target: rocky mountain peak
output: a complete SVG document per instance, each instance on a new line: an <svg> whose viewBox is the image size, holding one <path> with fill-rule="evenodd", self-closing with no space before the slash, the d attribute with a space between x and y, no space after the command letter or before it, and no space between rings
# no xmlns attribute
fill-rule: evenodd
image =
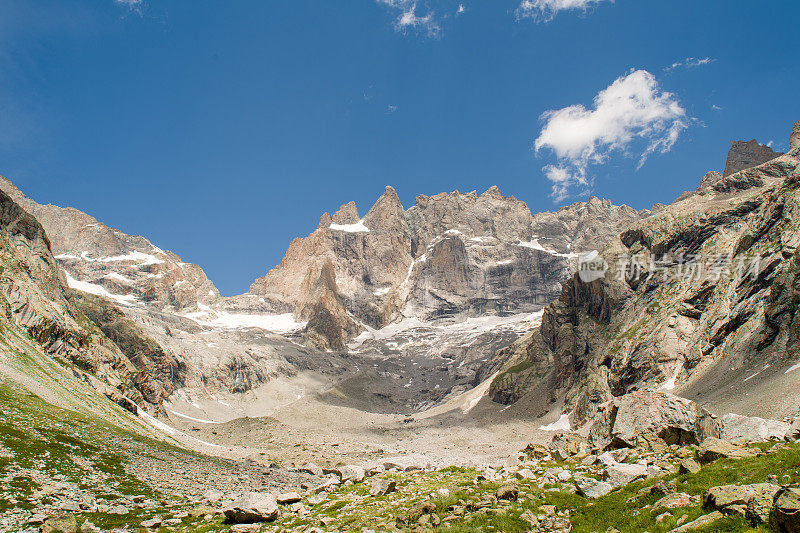
<svg viewBox="0 0 800 533"><path fill-rule="evenodd" d="M492 185L488 190L484 192L481 196L485 196L498 199L503 197L502 196L501 191L497 185Z"/></svg>
<svg viewBox="0 0 800 533"><path fill-rule="evenodd" d="M746 169L754 167L776 158L782 154L774 151L766 145L761 145L755 139L748 141L734 141L728 153L723 178Z"/></svg>
<svg viewBox="0 0 800 533"><path fill-rule="evenodd" d="M342 205L332 218L332 223L340 225L353 224L357 223L360 219L355 202L351 201L349 203Z"/></svg>
<svg viewBox="0 0 800 533"><path fill-rule="evenodd" d="M790 136L789 151L794 151L800 148L800 121L794 123L792 132Z"/></svg>
<svg viewBox="0 0 800 533"><path fill-rule="evenodd" d="M390 186L386 186L385 191L372 207L364 218L364 225L372 231L378 231L408 233L408 228L405 219L405 212L398 195L394 188Z"/></svg>

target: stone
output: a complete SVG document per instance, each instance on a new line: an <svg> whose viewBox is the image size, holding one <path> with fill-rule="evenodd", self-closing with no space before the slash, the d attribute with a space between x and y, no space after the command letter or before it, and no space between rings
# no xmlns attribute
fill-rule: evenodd
<svg viewBox="0 0 800 533"><path fill-rule="evenodd" d="M57 515L46 518L41 528L41 533L77 533L78 526L75 515L67 513Z"/></svg>
<svg viewBox="0 0 800 533"><path fill-rule="evenodd" d="M532 443L527 446L523 452L526 456L532 459L536 460L540 460L550 455L550 453L547 447L541 444L536 444Z"/></svg>
<svg viewBox="0 0 800 533"><path fill-rule="evenodd" d="M498 500L505 500L514 501L517 499L519 492L519 488L514 485L507 484L499 487L495 494Z"/></svg>
<svg viewBox="0 0 800 533"><path fill-rule="evenodd" d="M109 514L122 515L126 515L130 513L131 512L129 508L123 505L117 505L109 510L108 512Z"/></svg>
<svg viewBox="0 0 800 533"><path fill-rule="evenodd" d="M86 520L79 529L80 533L101 533L101 529L90 521Z"/></svg>
<svg viewBox="0 0 800 533"><path fill-rule="evenodd" d="M723 514L718 511L717 511L704 515L693 521L682 525L670 531L669 533L684 533L702 528L707 526L723 518Z"/></svg>
<svg viewBox="0 0 800 533"><path fill-rule="evenodd" d="M257 492L248 492L228 506L224 511L227 520L234 523L249 523L271 521L276 520L280 512L276 498L270 494Z"/></svg>
<svg viewBox="0 0 800 533"><path fill-rule="evenodd" d="M775 496L773 506L769 516L769 526L771 532L782 533L800 533L800 488L792 487L782 487Z"/></svg>
<svg viewBox="0 0 800 533"><path fill-rule="evenodd" d="M194 507L188 511L188 516L196 518L210 514L215 514L215 509L207 505L199 505Z"/></svg>
<svg viewBox="0 0 800 533"><path fill-rule="evenodd" d="M660 437L654 433L644 433L636 437L636 448L640 450L643 453L648 453L663 454L667 452L668 448L668 444Z"/></svg>
<svg viewBox="0 0 800 533"><path fill-rule="evenodd" d="M574 475L573 480L574 482L579 494L590 499L595 499L604 496L613 490L612 486L609 482L595 480L595 479L579 475Z"/></svg>
<svg viewBox="0 0 800 533"><path fill-rule="evenodd" d="M372 497L383 496L392 492L396 491L396 483L394 480L386 479L376 479L372 482L369 493Z"/></svg>
<svg viewBox="0 0 800 533"><path fill-rule="evenodd" d="M361 482L365 479L366 473L365 469L359 466L353 465L348 465L334 469L333 472L340 478L343 483L347 481Z"/></svg>
<svg viewBox="0 0 800 533"><path fill-rule="evenodd" d="M566 460L581 453L585 453L586 445L585 441L578 434L565 433L561 433L554 436L549 446L550 454L557 460Z"/></svg>
<svg viewBox="0 0 800 533"><path fill-rule="evenodd" d="M426 515L436 513L436 505L429 501L424 501L415 505L410 509L409 514L409 519L412 523L417 522L421 519L420 518Z"/></svg>
<svg viewBox="0 0 800 533"><path fill-rule="evenodd" d="M287 493L283 493L277 496L276 499L277 502L282 505L288 505L299 502L303 499L300 494L296 492L289 492Z"/></svg>
<svg viewBox="0 0 800 533"><path fill-rule="evenodd" d="M71 513L80 513L81 509L80 505L74 501L66 501L61 503L60 508L63 511Z"/></svg>
<svg viewBox="0 0 800 533"><path fill-rule="evenodd" d="M687 458L681 460L679 464L679 473L686 473L697 474L702 468L700 464L695 460L691 458Z"/></svg>
<svg viewBox="0 0 800 533"><path fill-rule="evenodd" d="M211 503L217 503L221 501L224 496L223 492L216 489L210 489L203 493L203 499Z"/></svg>
<svg viewBox="0 0 800 533"><path fill-rule="evenodd" d="M727 441L712 437L709 437L702 442L698 449L698 456L702 464L707 464L721 458L725 458L738 459L755 457L758 453L756 450L736 445Z"/></svg>
<svg viewBox="0 0 800 533"><path fill-rule="evenodd" d="M673 517L673 515L669 512L665 512L660 515L656 517L656 523L660 523L668 519Z"/></svg>
<svg viewBox="0 0 800 533"><path fill-rule="evenodd" d="M748 417L730 413L722 417L722 431L721 438L725 440L737 443L744 443L765 442L771 440L783 440L790 428L789 424L775 420L770 420L757 417Z"/></svg>
<svg viewBox="0 0 800 533"><path fill-rule="evenodd" d="M690 495L683 493L672 493L674 494L669 494L656 501L653 505L653 509L658 509L662 508L667 509L673 509L692 505L692 499Z"/></svg>
<svg viewBox="0 0 800 533"><path fill-rule="evenodd" d="M307 463L302 467L297 470L302 473L305 473L317 476L323 476L324 474L323 469L319 466L313 463Z"/></svg>
<svg viewBox="0 0 800 533"><path fill-rule="evenodd" d="M529 469L525 468L519 470L514 474L516 478L522 480L526 480L535 479L535 474Z"/></svg>
<svg viewBox="0 0 800 533"><path fill-rule="evenodd" d="M709 437L718 437L721 431L719 421L709 412L692 401L661 391L643 389L625 395L614 400L614 406L606 406L590 428L590 444L603 449L610 447L635 447L640 436L647 434L655 434L668 444L696 444Z"/></svg>
<svg viewBox="0 0 800 533"><path fill-rule="evenodd" d="M789 151L794 151L800 149L800 121L794 123L792 132L790 133Z"/></svg>
<svg viewBox="0 0 800 533"><path fill-rule="evenodd" d="M261 524L252 523L254 524L236 524L230 527L230 531L233 533L258 533L261 529Z"/></svg>
<svg viewBox="0 0 800 533"><path fill-rule="evenodd" d="M800 438L800 417L799 417L794 419L794 420L787 432L785 436L785 439L792 442L797 442Z"/></svg>
<svg viewBox="0 0 800 533"><path fill-rule="evenodd" d="M709 488L703 495L703 502L705 507L721 510L735 505L742 506L742 515L744 516L743 509L751 499L759 495L771 500L781 487L776 485L765 483L760 484L744 485L726 485Z"/></svg>
<svg viewBox="0 0 800 533"><path fill-rule="evenodd" d="M157 529L162 526L163 521L163 517L157 516L147 520L140 523L141 527L148 529Z"/></svg>
<svg viewBox="0 0 800 533"><path fill-rule="evenodd" d="M612 487L616 488L631 483L636 480L645 478L647 475L647 467L643 465L637 464L618 463L607 467L603 473L603 481L610 483Z"/></svg>

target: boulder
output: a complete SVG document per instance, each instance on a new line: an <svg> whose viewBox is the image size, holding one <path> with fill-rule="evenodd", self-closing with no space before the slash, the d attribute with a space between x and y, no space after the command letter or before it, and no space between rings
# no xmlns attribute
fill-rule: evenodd
<svg viewBox="0 0 800 533"><path fill-rule="evenodd" d="M41 533L76 533L78 527L75 515L67 513L63 513L45 519L41 529Z"/></svg>
<svg viewBox="0 0 800 533"><path fill-rule="evenodd" d="M793 442L800 440L800 417L797 417L791 425L786 434L785 437L786 440Z"/></svg>
<svg viewBox="0 0 800 533"><path fill-rule="evenodd" d="M231 533L259 533L262 527L258 524L252 523L254 524L237 524L233 525L230 529Z"/></svg>
<svg viewBox="0 0 800 533"><path fill-rule="evenodd" d="M514 501L518 498L519 490L516 486L510 484L506 484L499 487L495 494L498 500L507 500Z"/></svg>
<svg viewBox="0 0 800 533"><path fill-rule="evenodd" d="M670 531L669 533L684 533L705 527L723 518L723 514L718 511L714 511L714 512L704 515L693 521L682 525Z"/></svg>
<svg viewBox="0 0 800 533"><path fill-rule="evenodd" d="M535 475L530 469L524 468L525 469L521 469L515 473L515 477L518 479L522 480L526 480L535 479Z"/></svg>
<svg viewBox="0 0 800 533"><path fill-rule="evenodd" d="M725 512L725 509L738 506L737 513L740 509L743 516L744 510L750 500L757 497L765 498L771 501L780 488L779 486L767 483L759 483L761 484L743 485L726 485L709 488L703 495L703 503L705 507L711 508Z"/></svg>
<svg viewBox="0 0 800 533"><path fill-rule="evenodd" d="M775 494L774 501L769 517L769 526L771 532L782 533L800 533L800 488L790 487L783 487Z"/></svg>
<svg viewBox="0 0 800 533"><path fill-rule="evenodd" d="M303 499L300 494L296 492L287 492L289 493L284 493L277 496L276 499L277 503L283 505L288 505L299 502Z"/></svg>
<svg viewBox="0 0 800 533"><path fill-rule="evenodd" d="M783 440L790 428L789 424L783 422L755 417L748 417L730 413L722 417L722 431L721 438L730 441L740 443L765 442L771 440Z"/></svg>
<svg viewBox="0 0 800 533"><path fill-rule="evenodd" d="M305 473L317 476L323 476L324 474L323 469L319 466L313 463L308 463L301 467L298 471L302 473Z"/></svg>
<svg viewBox="0 0 800 533"><path fill-rule="evenodd" d="M590 429L590 444L601 449L628 447L635 447L640 436L654 433L668 444L696 444L709 437L719 437L721 430L719 421L709 412L692 401L661 391L645 389L625 395L614 400L612 405L604 405Z"/></svg>
<svg viewBox="0 0 800 533"><path fill-rule="evenodd" d="M549 446L550 454L557 460L564 460L586 452L586 444L583 438L576 434L565 433L561 433L554 436Z"/></svg>
<svg viewBox="0 0 800 533"><path fill-rule="evenodd" d="M618 463L607 467L603 473L603 481L610 483L613 488L621 487L639 479L644 479L647 475L647 468L645 465L637 464Z"/></svg>
<svg viewBox="0 0 800 533"><path fill-rule="evenodd" d="M664 509L673 509L683 507L687 507L693 504L691 496L684 493L673 493L667 495L656 501L653 505L653 510Z"/></svg>
<svg viewBox="0 0 800 533"><path fill-rule="evenodd" d="M361 482L365 479L366 473L365 469L359 466L353 465L348 465L332 470L341 480L343 484L345 481Z"/></svg>
<svg viewBox="0 0 800 533"><path fill-rule="evenodd" d="M721 458L725 458L738 459L754 457L759 453L754 449L742 447L721 439L710 437L702 442L698 449L698 456L702 464L707 464Z"/></svg>
<svg viewBox="0 0 800 533"><path fill-rule="evenodd" d="M549 455L550 453L547 447L541 444L536 444L532 443L527 446L523 451L524 454L531 459L540 460Z"/></svg>
<svg viewBox="0 0 800 533"><path fill-rule="evenodd" d="M396 489L396 483L394 480L384 479L375 479L372 483L370 488L369 495L374 497L381 496L394 492Z"/></svg>
<svg viewBox="0 0 800 533"><path fill-rule="evenodd" d="M574 482L579 494L587 498L594 499L604 496L614 489L610 483L579 475L575 475L573 479Z"/></svg>
<svg viewBox="0 0 800 533"><path fill-rule="evenodd" d="M679 466L679 473L683 474L688 473L693 474L697 474L701 469L701 465L695 460L691 458L685 458L680 461Z"/></svg>
<svg viewBox="0 0 800 533"><path fill-rule="evenodd" d="M163 522L163 517L157 516L147 520L141 522L140 527L148 529L156 529L160 528Z"/></svg>
<svg viewBox="0 0 800 533"><path fill-rule="evenodd" d="M216 503L221 501L224 496L223 492L216 489L210 489L203 493L203 499L211 503Z"/></svg>
<svg viewBox="0 0 800 533"><path fill-rule="evenodd" d="M279 512L278 502L275 497L268 493L248 492L228 506L224 511L224 513L228 521L236 523L250 523L270 521L277 519Z"/></svg>

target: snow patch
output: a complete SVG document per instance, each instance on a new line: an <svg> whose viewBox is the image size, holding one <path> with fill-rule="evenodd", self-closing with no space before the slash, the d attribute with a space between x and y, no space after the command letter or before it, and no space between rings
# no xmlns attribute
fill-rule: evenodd
<svg viewBox="0 0 800 533"><path fill-rule="evenodd" d="M177 430L153 417L140 408L138 410L138 416L151 426L171 436L177 436L179 435L191 440L198 442L204 445L216 448L224 448L222 446L203 441Z"/></svg>
<svg viewBox="0 0 800 533"><path fill-rule="evenodd" d="M101 262L105 263L116 262L134 262L139 264L139 266L146 266L166 263L165 261L158 258L153 255L135 251L128 252L127 254L116 256L100 258L90 258L88 252L84 251L81 256L81 258L88 262Z"/></svg>
<svg viewBox="0 0 800 533"><path fill-rule="evenodd" d="M517 243L517 247L518 246L544 252L556 257L573 258L581 256L577 253L572 253L564 254L548 248L539 243L539 239L535 236L531 241L527 242L521 242Z"/></svg>
<svg viewBox="0 0 800 533"><path fill-rule="evenodd" d="M203 326L218 327L225 329L256 328L275 333L290 333L306 327L307 322L297 322L291 313L275 315L235 314L213 310L208 306L198 302L199 311L187 313L184 316Z"/></svg>
<svg viewBox="0 0 800 533"><path fill-rule="evenodd" d="M382 288L377 290L372 293L377 296L381 296L385 295L389 293L391 289L391 287L385 287L387 288Z"/></svg>
<svg viewBox="0 0 800 533"><path fill-rule="evenodd" d="M207 420L195 418L190 416L179 413L173 410L170 410L170 413L179 417L196 422L206 424L220 424L221 422Z"/></svg>
<svg viewBox="0 0 800 533"><path fill-rule="evenodd" d="M329 229L333 230L354 233L361 233L370 232L369 228L364 225L364 220L362 219L354 224L330 224Z"/></svg>
<svg viewBox="0 0 800 533"><path fill-rule="evenodd" d="M797 363L785 371L785 374L787 374L795 370L800 369L800 363Z"/></svg>
<svg viewBox="0 0 800 533"><path fill-rule="evenodd" d="M538 429L546 431L570 431L571 427L569 419L570 414L562 414L558 420L550 424L544 425L539 427Z"/></svg>
<svg viewBox="0 0 800 533"><path fill-rule="evenodd" d="M122 275L115 272L111 272L113 273L105 274L104 278L117 280L127 284L133 284L132 280Z"/></svg>
<svg viewBox="0 0 800 533"><path fill-rule="evenodd" d="M108 298L123 305L132 306L136 306L140 305L137 299L134 295L116 295L109 292L103 287L89 282L85 282L76 280L71 276L69 272L65 271L68 285L70 288L91 294Z"/></svg>

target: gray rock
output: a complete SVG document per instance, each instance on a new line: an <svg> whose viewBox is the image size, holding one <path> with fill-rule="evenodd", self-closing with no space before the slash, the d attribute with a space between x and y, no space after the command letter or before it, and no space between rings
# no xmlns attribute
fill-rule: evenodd
<svg viewBox="0 0 800 533"><path fill-rule="evenodd" d="M366 475L365 469L362 467L354 465L347 465L339 468L333 469L333 472L340 478L342 482L350 481L357 482L361 482L365 479Z"/></svg>
<svg viewBox="0 0 800 533"><path fill-rule="evenodd" d="M225 516L230 522L239 523L249 523L271 521L276 520L280 512L276 498L272 495L267 493L249 492L229 505L224 511Z"/></svg>
<svg viewBox="0 0 800 533"><path fill-rule="evenodd" d="M392 492L396 491L396 483L394 480L386 479L376 479L372 482L369 493L372 497L383 496Z"/></svg>
<svg viewBox="0 0 800 533"><path fill-rule="evenodd" d="M499 487L496 491L495 495L498 500L510 500L514 501L518 498L519 490L517 486L509 484L506 484Z"/></svg>
<svg viewBox="0 0 800 533"><path fill-rule="evenodd" d="M790 136L789 149L790 152L800 149L800 121L794 123L792 132Z"/></svg>
<svg viewBox="0 0 800 533"><path fill-rule="evenodd" d="M742 443L765 442L771 440L783 440L790 428L789 424L775 420L771 420L755 417L749 417L728 413L722 419L722 431L721 438L733 442Z"/></svg>
<svg viewBox="0 0 800 533"><path fill-rule="evenodd" d="M276 498L277 502L282 505L288 505L299 502L303 499L300 494L296 492L290 492L286 493L279 494Z"/></svg>
<svg viewBox="0 0 800 533"><path fill-rule="evenodd" d="M163 521L163 517L159 516L156 516L148 520L141 522L141 527L148 529L157 529L162 526Z"/></svg>
<svg viewBox="0 0 800 533"><path fill-rule="evenodd" d="M785 436L786 440L793 442L797 442L800 438L800 416L793 421Z"/></svg>
<svg viewBox="0 0 800 533"><path fill-rule="evenodd" d="M47 518L44 522L41 528L41 533L76 533L78 527L75 515L64 513Z"/></svg>
<svg viewBox="0 0 800 533"><path fill-rule="evenodd" d="M774 495L777 493L780 487L776 485L765 483L760 484L744 485L728 485L713 487L707 490L703 495L704 506L723 511L732 506L746 506L750 499L758 496L772 500Z"/></svg>
<svg viewBox="0 0 800 533"><path fill-rule="evenodd" d="M709 525L723 518L723 514L718 511L714 511L714 512L704 515L693 521L682 525L670 531L669 533L684 533L696 530Z"/></svg>
<svg viewBox="0 0 800 533"><path fill-rule="evenodd" d="M323 476L324 474L323 469L319 466L313 463L307 463L297 471L304 473L306 473L317 476Z"/></svg>
<svg viewBox="0 0 800 533"><path fill-rule="evenodd" d="M604 481L600 481L579 475L575 475L573 479L574 482L579 494L591 499L595 499L603 496L614 490L611 484Z"/></svg>
<svg viewBox="0 0 800 533"><path fill-rule="evenodd" d="M203 493L203 499L211 503L217 503L221 501L224 496L223 492L216 489L210 489Z"/></svg>
<svg viewBox="0 0 800 533"><path fill-rule="evenodd" d="M764 145L759 144L756 140L749 141L734 141L729 151L723 175L726 177L743 170L757 166L773 159L781 155L779 152L775 152L770 148Z"/></svg>
<svg viewBox="0 0 800 533"><path fill-rule="evenodd" d="M603 481L610 483L613 489L631 483L636 480L645 478L647 475L647 466L638 464L617 463L606 468L603 473Z"/></svg>
<svg viewBox="0 0 800 533"><path fill-rule="evenodd" d="M749 448L742 447L720 439L711 437L704 440L698 448L698 456L702 464L707 464L721 458L727 458L738 459L754 457L759 454L756 450Z"/></svg>
<svg viewBox="0 0 800 533"><path fill-rule="evenodd" d="M697 474L702 468L700 464L695 460L691 458L685 458L680 461L679 466L679 473L686 473Z"/></svg>
<svg viewBox="0 0 800 533"><path fill-rule="evenodd" d="M606 407L607 419L596 420L590 431L591 443L601 447L616 446L636 447L637 438L646 434L656 434L668 444L696 444L709 437L719 436L720 432L719 422L709 412L692 401L661 391L643 389L626 395L616 400L616 409ZM610 426L610 434L603 434Z"/></svg>
<svg viewBox="0 0 800 533"><path fill-rule="evenodd" d="M775 496L773 506L769 518L769 526L771 532L782 533L796 533L800 532L800 489L793 487L782 487Z"/></svg>

